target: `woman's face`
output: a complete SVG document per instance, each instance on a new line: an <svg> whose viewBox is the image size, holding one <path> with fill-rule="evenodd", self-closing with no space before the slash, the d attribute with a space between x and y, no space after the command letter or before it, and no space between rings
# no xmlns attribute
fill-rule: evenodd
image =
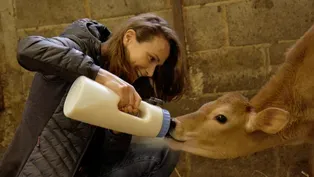
<svg viewBox="0 0 314 177"><path fill-rule="evenodd" d="M143 76L152 77L154 72L157 65L162 65L168 57L170 52L170 46L168 41L162 36L156 36L151 40L147 42L143 42L139 43L136 39L136 33L134 30L130 29L125 34L123 40L123 41L125 48L126 46L128 59L130 60L132 66L137 72L139 77Z"/></svg>

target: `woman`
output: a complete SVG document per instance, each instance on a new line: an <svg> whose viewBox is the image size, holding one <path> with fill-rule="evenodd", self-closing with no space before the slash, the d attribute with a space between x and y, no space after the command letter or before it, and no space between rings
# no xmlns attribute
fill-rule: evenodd
<svg viewBox="0 0 314 177"><path fill-rule="evenodd" d="M186 77L185 62L181 56L181 48L178 38L175 33L162 18L151 14L142 14L131 18L112 34L105 26L93 20L87 19L80 19L68 26L60 36L51 38L45 38L41 36L29 36L19 42L17 59L20 65L27 70L36 72L25 107L22 121L11 144L8 148L0 164L0 177L30 176L60 176L64 177L81 176L126 176L130 177L141 176L164 177L170 175L178 161L178 153L171 150L164 144L159 142L152 145L148 142L141 142L131 143L131 135L111 131L66 118L63 113L63 107L66 95L72 83L78 76L83 75L92 79L110 88L121 97L119 108L123 111L130 113L136 113L141 99L146 100L153 96L166 101L170 101L181 96L185 91Z"/></svg>

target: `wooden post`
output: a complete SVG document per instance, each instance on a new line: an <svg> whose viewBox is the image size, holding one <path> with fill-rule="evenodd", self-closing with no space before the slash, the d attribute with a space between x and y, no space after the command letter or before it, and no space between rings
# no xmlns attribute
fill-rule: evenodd
<svg viewBox="0 0 314 177"><path fill-rule="evenodd" d="M186 58L187 54L186 49L185 34L183 18L183 5L182 1L184 0L171 0L172 5L173 19L174 24L174 28L178 35L182 44L183 48L183 57Z"/></svg>

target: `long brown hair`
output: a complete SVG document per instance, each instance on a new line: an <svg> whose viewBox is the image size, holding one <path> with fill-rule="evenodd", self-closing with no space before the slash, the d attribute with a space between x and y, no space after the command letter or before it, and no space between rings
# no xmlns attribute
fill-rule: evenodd
<svg viewBox="0 0 314 177"><path fill-rule="evenodd" d="M182 46L176 33L162 17L149 13L145 13L130 18L117 29L108 40L107 57L109 60L109 71L129 82L131 78L135 76L135 71L128 60L126 50L123 44L123 36L128 29L133 29L136 33L136 38L139 43L152 40L155 36L162 35L167 39L170 45L170 53L167 59L162 66L157 66L151 79L153 80L153 87L155 91L155 96L165 101L170 101L183 95L188 81L188 74L186 70L186 63L185 58L182 57Z"/></svg>

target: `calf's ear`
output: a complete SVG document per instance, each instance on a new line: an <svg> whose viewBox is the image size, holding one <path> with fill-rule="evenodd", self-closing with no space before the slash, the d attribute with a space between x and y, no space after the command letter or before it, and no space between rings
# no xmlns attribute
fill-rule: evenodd
<svg viewBox="0 0 314 177"><path fill-rule="evenodd" d="M260 130L266 133L271 134L275 134L281 130L286 126L289 121L289 112L286 111L282 109L273 107L271 107L263 110L249 117L249 119L247 123L246 124L246 130L249 132Z"/></svg>

